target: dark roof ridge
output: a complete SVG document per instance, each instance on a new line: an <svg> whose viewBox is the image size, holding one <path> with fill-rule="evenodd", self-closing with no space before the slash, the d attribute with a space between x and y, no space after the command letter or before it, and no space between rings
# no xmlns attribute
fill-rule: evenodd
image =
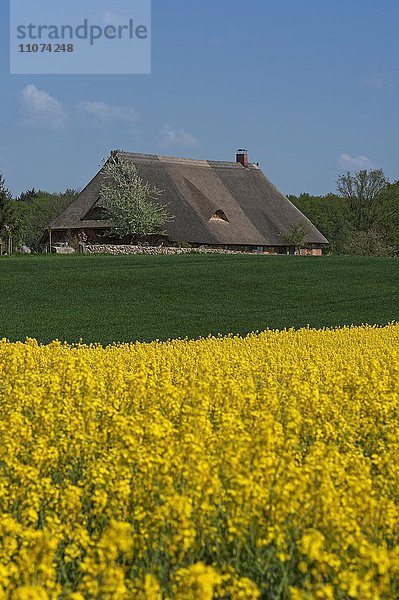
<svg viewBox="0 0 399 600"><path fill-rule="evenodd" d="M121 150L116 150L112 153L120 154L134 160L135 158L141 160L158 160L163 162L167 162L171 164L180 164L204 167L208 165L221 167L234 168L245 168L240 162L232 161L223 161L203 159L196 159L172 156L130 152ZM253 168L258 169L259 167L255 164L249 163L247 168Z"/></svg>

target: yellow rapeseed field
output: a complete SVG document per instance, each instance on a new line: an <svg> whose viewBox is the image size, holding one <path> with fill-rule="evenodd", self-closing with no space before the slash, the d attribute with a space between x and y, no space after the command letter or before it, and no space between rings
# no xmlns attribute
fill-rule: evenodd
<svg viewBox="0 0 399 600"><path fill-rule="evenodd" d="M398 599L399 595L399 324L383 328L366 327L331 330L269 331L242 338L234 337L101 347L58 343L40 347L33 339L23 343L0 342L0 597L14 600L153 599L201 600L222 599Z"/></svg>

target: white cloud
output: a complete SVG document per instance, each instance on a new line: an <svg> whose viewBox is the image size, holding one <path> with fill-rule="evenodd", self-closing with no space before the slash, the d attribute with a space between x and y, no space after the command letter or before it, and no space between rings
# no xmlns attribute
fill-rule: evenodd
<svg viewBox="0 0 399 600"><path fill-rule="evenodd" d="M99 124L117 122L121 122L132 125L138 120L138 114L134 108L125 106L115 105L111 105L104 102L94 101L86 101L78 103L78 108L84 113L94 118L95 121Z"/></svg>
<svg viewBox="0 0 399 600"><path fill-rule="evenodd" d="M375 90L380 90L391 87L392 83L392 74L388 71L380 66L374 63L368 65L367 70L362 80L362 81L365 86Z"/></svg>
<svg viewBox="0 0 399 600"><path fill-rule="evenodd" d="M384 88L386 83L386 78L382 75L380 76L376 75L373 75L366 77L363 79L363 83L368 87L372 88L373 89L380 90Z"/></svg>
<svg viewBox="0 0 399 600"><path fill-rule="evenodd" d="M364 155L352 156L346 153L342 153L338 160L338 165L343 168L350 170L361 169L371 169L376 167L375 163L368 157Z"/></svg>
<svg viewBox="0 0 399 600"><path fill-rule="evenodd" d="M44 90L40 90L33 84L29 84L23 89L21 97L21 104L25 123L36 127L54 129L62 129L66 124L66 114L61 103L54 97Z"/></svg>
<svg viewBox="0 0 399 600"><path fill-rule="evenodd" d="M199 144L199 140L189 133L185 131L180 129L176 129L169 125L165 125L161 131L161 139L158 146L165 148L169 148L177 146L180 147L197 147Z"/></svg>

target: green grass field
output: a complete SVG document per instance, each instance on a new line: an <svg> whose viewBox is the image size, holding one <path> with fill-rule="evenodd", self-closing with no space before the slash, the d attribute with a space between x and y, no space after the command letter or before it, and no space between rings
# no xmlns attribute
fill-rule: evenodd
<svg viewBox="0 0 399 600"><path fill-rule="evenodd" d="M343 257L300 257L241 255L184 255L180 256L51 256L5 257L0 259L1 292L0 297L0 336L13 340L24 340L28 335L46 343L55 338L75 342L81 338L86 342L110 343L114 341L152 340L185 337L194 338L211 334L246 333L267 328L299 327L308 325L317 327L367 323L382 324L399 320L399 259Z"/></svg>

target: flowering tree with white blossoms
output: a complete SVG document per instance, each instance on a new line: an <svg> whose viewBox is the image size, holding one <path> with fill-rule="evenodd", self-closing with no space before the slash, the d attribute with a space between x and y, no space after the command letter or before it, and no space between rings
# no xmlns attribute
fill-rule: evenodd
<svg viewBox="0 0 399 600"><path fill-rule="evenodd" d="M166 223L171 221L175 218L168 212L165 206L155 201L162 195L163 191L143 180L139 175L136 167L133 162L122 156L115 153L105 164L103 168L104 180L100 189L100 196L109 218L112 222L111 232L114 237L130 237L131 244L138 239L151 235L165 233L162 229Z"/></svg>

